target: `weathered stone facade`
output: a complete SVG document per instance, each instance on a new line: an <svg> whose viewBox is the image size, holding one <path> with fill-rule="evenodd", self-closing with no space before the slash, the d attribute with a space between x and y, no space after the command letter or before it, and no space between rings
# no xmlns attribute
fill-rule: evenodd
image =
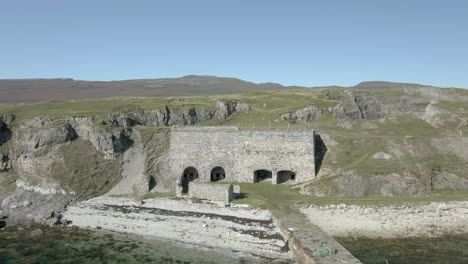
<svg viewBox="0 0 468 264"><path fill-rule="evenodd" d="M203 199L205 199L216 202L222 202L227 205L231 203L229 202L234 199L233 186L232 184L211 184L207 183L189 182L189 197Z"/></svg>
<svg viewBox="0 0 468 264"><path fill-rule="evenodd" d="M172 129L169 155L170 169L180 182L184 182L184 178L191 178L187 181L196 180L200 182L207 182L221 180L229 182L249 182L268 181L274 184L281 183L298 183L307 181L315 178L314 148L314 130L297 130L293 131L277 130L240 130L235 127L186 127Z"/></svg>

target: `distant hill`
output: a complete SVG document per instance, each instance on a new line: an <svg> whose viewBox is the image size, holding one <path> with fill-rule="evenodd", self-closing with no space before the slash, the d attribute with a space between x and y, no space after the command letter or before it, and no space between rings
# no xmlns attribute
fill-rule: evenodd
<svg viewBox="0 0 468 264"><path fill-rule="evenodd" d="M118 81L85 81L70 79L0 79L0 103L28 103L53 100L76 100L94 98L119 97L162 97L234 94L257 90L263 91L270 90L281 90L289 88L275 83L264 83L258 84L234 78L229 78L210 76L201 76L191 75L178 78L142 79Z"/></svg>
<svg viewBox="0 0 468 264"><path fill-rule="evenodd" d="M362 82L350 88L362 90L381 90L394 89L406 87L407 88L409 88L428 87L428 85L417 84L411 83L399 83L395 82L377 81L365 81L367 82Z"/></svg>
<svg viewBox="0 0 468 264"><path fill-rule="evenodd" d="M234 78L210 76L189 75L179 78L141 79L117 81L85 81L66 78L62 79L0 79L0 103L29 103L56 100L76 100L98 98L121 97L166 97L238 94L250 91L268 91L305 88L298 86L285 86L275 83L262 83L258 84ZM426 85L403 83L398 83L379 81L373 81L369 82L363 82L348 89L365 90L380 90L393 89L405 87L426 87ZM325 87L309 87L312 88L346 88L335 86L327 86Z"/></svg>

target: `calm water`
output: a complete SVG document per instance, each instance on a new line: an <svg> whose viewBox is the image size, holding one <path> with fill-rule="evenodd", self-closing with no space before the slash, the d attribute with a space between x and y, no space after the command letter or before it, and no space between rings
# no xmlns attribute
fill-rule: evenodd
<svg viewBox="0 0 468 264"><path fill-rule="evenodd" d="M75 263L79 264L88 263L156 263L160 264L173 263L189 264L194 263L253 263L251 259L247 260L240 258L228 257L221 253L210 252L198 249L170 245L166 242L143 242L131 239L123 235L113 235L113 234L68 228L48 228L40 227L44 234L31 236L31 230L0 230L0 263L5 264L22 263Z"/></svg>
<svg viewBox="0 0 468 264"><path fill-rule="evenodd" d="M359 239L355 240L352 238L336 238L342 245L365 264L419 264L417 263L432 264L468 264L468 234L463 235L438 238L399 239Z"/></svg>

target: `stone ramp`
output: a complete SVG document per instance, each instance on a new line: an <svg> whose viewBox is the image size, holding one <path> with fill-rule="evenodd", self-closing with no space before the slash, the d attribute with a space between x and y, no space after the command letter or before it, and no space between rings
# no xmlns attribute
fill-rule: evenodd
<svg viewBox="0 0 468 264"><path fill-rule="evenodd" d="M330 264L334 263L349 264L362 264L362 262L355 257L333 238L320 228L308 221L307 217L297 210L289 210L289 212L286 216L282 211L272 210L273 220L275 224L279 229L284 239L288 241L289 247L297 262L303 264Z"/></svg>

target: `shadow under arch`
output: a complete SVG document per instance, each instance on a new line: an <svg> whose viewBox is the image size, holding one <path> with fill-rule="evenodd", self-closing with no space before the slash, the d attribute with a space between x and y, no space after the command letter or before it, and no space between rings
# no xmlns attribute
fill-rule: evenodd
<svg viewBox="0 0 468 264"><path fill-rule="evenodd" d="M290 182L294 182L296 179L296 173L292 171L288 170L282 170L278 172L277 173L277 182L278 184Z"/></svg>
<svg viewBox="0 0 468 264"><path fill-rule="evenodd" d="M186 168L185 168L181 177L182 192L184 193L188 193L189 187L189 182L190 182L198 178L198 171L196 168L192 167L188 167Z"/></svg>
<svg viewBox="0 0 468 264"><path fill-rule="evenodd" d="M224 180L226 176L224 168L220 166L215 166L211 171L210 176L211 174L210 181L214 182L215 181L217 181Z"/></svg>
<svg viewBox="0 0 468 264"><path fill-rule="evenodd" d="M263 169L258 170L254 171L254 183L265 182L272 182L272 171Z"/></svg>

